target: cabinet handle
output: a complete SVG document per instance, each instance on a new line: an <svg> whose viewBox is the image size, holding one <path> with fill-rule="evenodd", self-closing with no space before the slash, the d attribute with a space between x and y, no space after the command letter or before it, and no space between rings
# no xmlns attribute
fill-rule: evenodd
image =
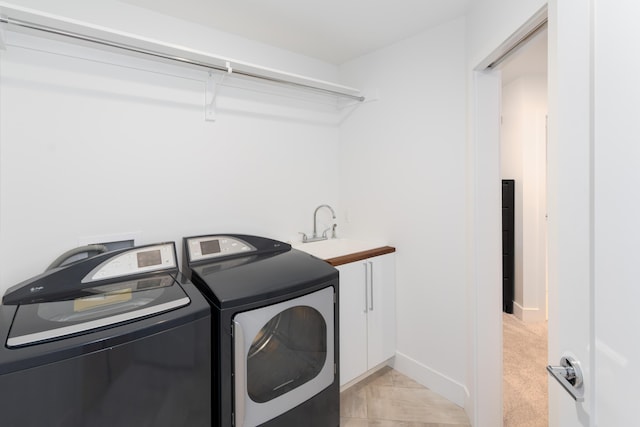
<svg viewBox="0 0 640 427"><path fill-rule="evenodd" d="M374 302L373 281L373 262L369 261L368 263L370 268L369 280L370 290L370 303L369 310L372 311L374 310Z"/></svg>
<svg viewBox="0 0 640 427"><path fill-rule="evenodd" d="M365 297L364 313L368 313L368 284L369 280L367 264L363 262L363 264L365 271L365 279L364 283Z"/></svg>

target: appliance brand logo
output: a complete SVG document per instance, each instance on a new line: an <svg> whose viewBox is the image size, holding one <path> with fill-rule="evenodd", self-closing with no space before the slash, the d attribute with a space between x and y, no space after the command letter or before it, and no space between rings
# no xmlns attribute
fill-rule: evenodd
<svg viewBox="0 0 640 427"><path fill-rule="evenodd" d="M31 293L38 292L44 289L44 287L42 286L38 286L34 287L31 287L30 290Z"/></svg>

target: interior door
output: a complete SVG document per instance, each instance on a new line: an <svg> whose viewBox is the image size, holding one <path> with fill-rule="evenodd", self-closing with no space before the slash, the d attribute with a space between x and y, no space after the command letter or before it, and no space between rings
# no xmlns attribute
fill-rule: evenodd
<svg viewBox="0 0 640 427"><path fill-rule="evenodd" d="M595 15L593 32L594 48L594 202L594 243L594 313L593 324L595 331L594 355L595 361L595 426L625 426L638 425L638 382L640 378L640 341L637 337L639 328L637 303L640 292L638 269L640 258L639 241L640 200L638 189L640 182L640 123L638 112L640 60L635 52L640 35L640 7L635 0L593 0Z"/></svg>
<svg viewBox="0 0 640 427"><path fill-rule="evenodd" d="M584 401L575 400L554 377L549 376L549 425L557 427L587 426L594 425L594 357L594 300L593 227L594 211L592 187L592 114L591 45L591 19L589 2L582 0L557 0L549 3L549 134L548 159L548 240L549 308L549 364L558 367L562 357L570 357L579 363L583 376L583 381L579 395Z"/></svg>
<svg viewBox="0 0 640 427"><path fill-rule="evenodd" d="M640 33L637 23L640 13L637 3L630 0L612 2L604 0L556 0L550 9L550 26L555 32L555 52L549 52L556 62L550 69L554 73L555 112L550 117L550 188L555 194L550 196L549 235L551 286L549 324L549 357L552 364L564 352L573 352L584 370L584 402L575 402L554 380L550 379L550 426L627 426L638 424L637 385L640 378L640 346L638 338L637 300L640 295L637 270L640 260L638 248L640 208L637 186L640 181L640 146L637 141L640 130L638 111L640 62L633 52Z"/></svg>

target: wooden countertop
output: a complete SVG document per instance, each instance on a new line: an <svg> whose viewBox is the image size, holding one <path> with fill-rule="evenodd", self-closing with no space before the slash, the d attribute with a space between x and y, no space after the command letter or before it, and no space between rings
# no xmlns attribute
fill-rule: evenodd
<svg viewBox="0 0 640 427"><path fill-rule="evenodd" d="M336 266L358 261L369 258L395 252L397 248L389 246L385 246L358 252L333 258L326 259L325 261L335 267Z"/></svg>

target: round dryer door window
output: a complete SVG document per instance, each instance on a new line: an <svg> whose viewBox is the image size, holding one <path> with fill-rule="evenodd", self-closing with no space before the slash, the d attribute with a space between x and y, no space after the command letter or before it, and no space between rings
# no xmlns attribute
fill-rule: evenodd
<svg viewBox="0 0 640 427"><path fill-rule="evenodd" d="M326 330L327 326L321 314L314 308L307 306L296 306L285 310L270 319L260 330L253 340L247 356L247 389L249 397L255 402L264 403L286 393L317 376L323 368L327 355Z"/></svg>
<svg viewBox="0 0 640 427"><path fill-rule="evenodd" d="M300 297L237 314L233 317L234 343L234 410L236 425L246 427L259 425L284 413L316 395L335 381L335 322L334 287L329 287Z"/></svg>

